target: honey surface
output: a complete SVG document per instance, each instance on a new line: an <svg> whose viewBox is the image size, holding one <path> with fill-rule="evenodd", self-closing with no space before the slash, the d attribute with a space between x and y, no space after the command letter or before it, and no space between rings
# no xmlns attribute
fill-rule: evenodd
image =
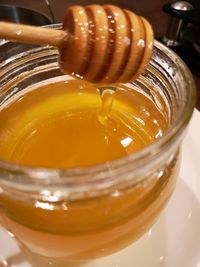
<svg viewBox="0 0 200 267"><path fill-rule="evenodd" d="M167 127L166 119L163 116L157 109L151 100L135 90L124 86L119 87L114 94L109 95L104 92L102 98L95 87L85 82L78 80L70 80L68 81L60 81L40 86L20 96L0 110L0 121L2 122L0 126L0 159L24 165L42 167L58 167L62 168L88 166L102 163L119 158L142 148L161 136ZM112 109L109 102L112 100Z"/></svg>

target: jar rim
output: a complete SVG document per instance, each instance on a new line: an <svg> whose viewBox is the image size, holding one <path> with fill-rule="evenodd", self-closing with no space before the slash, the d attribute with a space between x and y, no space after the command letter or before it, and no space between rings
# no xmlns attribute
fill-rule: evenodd
<svg viewBox="0 0 200 267"><path fill-rule="evenodd" d="M33 186L42 188L42 186L53 186L58 185L62 186L67 184L69 187L79 185L86 190L86 187L94 186L94 184L102 184L103 189L121 181L120 175L114 175L121 173L122 169L127 168L127 171L131 166L132 174L144 165L147 158L156 158L159 152L174 140L175 136L181 136L190 119L191 118L195 103L195 85L190 71L182 59L171 50L164 45L157 41L155 41L154 46L159 49L171 59L175 62L176 66L185 80L187 81L187 88L186 93L187 101L181 106L176 118L172 124L169 131L155 142L138 151L121 158L117 159L94 166L90 166L86 167L61 169L29 167L22 165L15 164L4 161L0 161L0 183L15 187L22 185L27 186ZM104 175L106 171L106 176Z"/></svg>

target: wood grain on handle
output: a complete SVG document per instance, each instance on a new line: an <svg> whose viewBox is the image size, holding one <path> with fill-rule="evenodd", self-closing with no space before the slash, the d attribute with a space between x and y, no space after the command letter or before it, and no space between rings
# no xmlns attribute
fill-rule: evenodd
<svg viewBox="0 0 200 267"><path fill-rule="evenodd" d="M91 5L85 6L76 5L68 7L66 11L63 23L63 30L58 30L10 23L0 22L0 38L26 43L44 45L50 45L58 48L60 56L59 61L60 68L64 73L69 74L96 84L110 84L122 82L128 82L136 79L143 71L149 62L152 53L154 36L151 25L143 18L130 11L122 9L116 6L110 5Z"/></svg>
<svg viewBox="0 0 200 267"><path fill-rule="evenodd" d="M47 28L30 26L26 25L11 23L4 22L0 22L0 38L2 39L6 39L19 42L26 43L42 45L50 45L56 47L60 47L67 38L67 32L60 30L51 29Z"/></svg>

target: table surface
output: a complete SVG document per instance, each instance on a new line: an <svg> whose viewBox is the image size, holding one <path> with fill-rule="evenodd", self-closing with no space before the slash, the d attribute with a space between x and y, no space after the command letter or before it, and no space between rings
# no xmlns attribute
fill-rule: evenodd
<svg viewBox="0 0 200 267"><path fill-rule="evenodd" d="M56 23L58 22L62 22L65 10L69 5L76 4L80 4L84 5L89 4L104 4L108 3L118 5L123 8L134 10L138 14L147 18L150 22L154 29L156 39L157 38L165 34L169 17L162 10L163 5L172 1L173 0L152 0L154 1L146 0L138 0L140 1L132 0L106 0L108 1L102 0L48 0L52 8ZM45 14L49 16L49 11L45 3L45 0L0 0L0 4L11 4L19 6L26 7L28 2L28 8L38 11ZM200 77L194 77L197 87L197 103L196 108L200 109Z"/></svg>

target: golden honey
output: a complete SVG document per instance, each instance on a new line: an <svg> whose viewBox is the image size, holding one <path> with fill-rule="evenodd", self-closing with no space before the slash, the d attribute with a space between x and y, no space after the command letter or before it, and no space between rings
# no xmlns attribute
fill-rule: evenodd
<svg viewBox="0 0 200 267"><path fill-rule="evenodd" d="M36 87L27 89L26 93L20 94L12 100L2 106L0 112L0 144L0 160L32 167L59 168L71 168L95 166L99 164L109 163L138 151L154 142L163 135L170 125L165 112L161 112L151 99L137 90L133 86L119 85L113 95L112 88L104 88L98 89L92 85L79 80L64 80L59 81L55 79L46 84L40 84ZM65 199L55 202L37 200L33 204L19 199L13 199L6 195L0 195L1 215L1 220L5 227L14 233L16 237L33 251L46 256L59 257L65 257L69 259L84 259L103 256L111 253L131 243L148 229L153 223L173 191L178 169L175 157L159 175L159 180L156 175L146 179L137 186L130 187L121 191L116 188L110 192L97 197L73 200Z"/></svg>
<svg viewBox="0 0 200 267"><path fill-rule="evenodd" d="M23 95L18 97L13 102L1 109L0 114L0 121L5 122L0 125L0 159L29 166L55 168L70 168L88 166L103 163L117 159L142 148L153 142L158 138L162 136L168 125L167 119L164 116L149 99L142 94L133 89L129 89L124 86L119 86L113 96L111 89L103 88L102 99L97 88L83 81L75 80L57 82L45 85L30 91Z"/></svg>

